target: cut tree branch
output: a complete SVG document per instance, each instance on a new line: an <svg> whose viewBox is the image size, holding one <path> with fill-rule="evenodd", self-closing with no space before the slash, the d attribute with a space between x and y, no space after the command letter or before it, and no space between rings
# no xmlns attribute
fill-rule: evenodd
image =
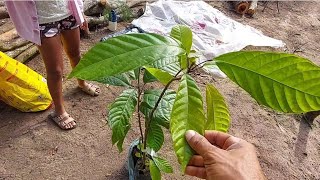
<svg viewBox="0 0 320 180"><path fill-rule="evenodd" d="M9 15L6 8L4 7L6 6L0 6L0 19L10 18L9 17Z"/></svg>
<svg viewBox="0 0 320 180"><path fill-rule="evenodd" d="M32 45L32 46L23 52L18 56L15 59L21 62L21 63L25 63L26 61L34 56L38 53L38 49L36 45Z"/></svg>

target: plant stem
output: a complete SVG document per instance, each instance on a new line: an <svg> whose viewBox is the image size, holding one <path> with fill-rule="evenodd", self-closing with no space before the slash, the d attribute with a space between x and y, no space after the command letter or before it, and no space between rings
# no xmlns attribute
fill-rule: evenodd
<svg viewBox="0 0 320 180"><path fill-rule="evenodd" d="M202 65L208 62L214 61L212 60L207 60L205 61L204 61L190 68L190 72L192 72L196 70L200 67L204 67L200 65Z"/></svg>
<svg viewBox="0 0 320 180"><path fill-rule="evenodd" d="M145 133L144 146L143 146L145 151L146 150L147 142L148 135L152 119L153 116L161 100L165 94L166 90L168 89L172 82L176 81L174 80L178 80L180 79L176 77L180 74L180 72L183 70L180 70L166 85L162 91L155 105L151 111L151 112L148 118L146 118L146 124ZM146 158L146 151L143 155L143 162L145 166Z"/></svg>
<svg viewBox="0 0 320 180"><path fill-rule="evenodd" d="M141 141L142 143L144 142L144 138L143 133L141 119L140 109L141 95L141 91L142 93L140 86L140 78L141 68L139 68L138 78L137 82L138 80L137 90L138 88L138 95L137 110L138 120L140 133L141 137Z"/></svg>

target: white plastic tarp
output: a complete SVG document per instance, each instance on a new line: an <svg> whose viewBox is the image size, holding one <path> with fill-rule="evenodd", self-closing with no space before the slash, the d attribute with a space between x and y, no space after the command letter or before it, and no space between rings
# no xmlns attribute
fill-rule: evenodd
<svg viewBox="0 0 320 180"><path fill-rule="evenodd" d="M160 0L151 4L147 3L145 14L132 22L135 25L142 28L143 30L164 35L169 35L172 27L178 24L182 24L190 27L193 32L193 48L202 54L199 62L230 52L238 51L249 45L256 46L284 47L284 43L279 40L265 36L262 32L251 27L237 22L226 16L221 12L210 5L203 1L190 1L188 2L182 1L164 0ZM219 76L224 76L224 74L215 68L211 68L210 72Z"/></svg>

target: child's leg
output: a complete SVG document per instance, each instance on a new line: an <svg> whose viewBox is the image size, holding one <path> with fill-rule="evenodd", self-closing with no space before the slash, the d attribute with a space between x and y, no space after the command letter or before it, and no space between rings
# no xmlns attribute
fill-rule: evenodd
<svg viewBox="0 0 320 180"><path fill-rule="evenodd" d="M72 67L74 67L77 65L81 58L80 51L80 32L79 28L75 28L75 29L61 31L61 38L63 43L64 49L67 55L68 56ZM99 87L95 86L96 85L89 84L82 80L78 79L78 81L79 87L84 88L82 87L90 88L94 88L92 89L96 95L100 93L100 91Z"/></svg>
<svg viewBox="0 0 320 180"><path fill-rule="evenodd" d="M80 51L80 33L79 28L74 28L76 29L62 31L61 33L61 37L64 49L70 61L72 68L73 68L77 65L81 58ZM84 85L84 81L78 79L78 82L79 86L83 86Z"/></svg>
<svg viewBox="0 0 320 180"><path fill-rule="evenodd" d="M38 47L45 65L47 74L47 82L49 90L55 106L55 114L57 115L61 115L65 113L66 112L63 103L62 86L63 70L63 66L62 47L60 35L59 34L51 38L44 37L41 39L42 43L42 45ZM65 126L67 129L71 128L76 125L74 121L72 121Z"/></svg>

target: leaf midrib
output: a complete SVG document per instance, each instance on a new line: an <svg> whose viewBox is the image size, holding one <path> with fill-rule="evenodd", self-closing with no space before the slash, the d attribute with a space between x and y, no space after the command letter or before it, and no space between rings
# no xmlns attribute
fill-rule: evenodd
<svg viewBox="0 0 320 180"><path fill-rule="evenodd" d="M141 50L145 49L158 47L165 46L173 47L178 48L182 50L183 50L183 49L177 46L172 45L160 44L162 45L157 45L147 46L142 48L138 48L130 51L126 51L128 52L122 54L118 54L114 56L109 57L98 62L97 63L98 63L103 62L109 59L117 57L128 54L128 53L132 53L132 52ZM91 64L88 66L86 67L89 67L96 64L96 63L94 63L92 64ZM84 59L88 59L85 55ZM167 56L170 57L172 56Z"/></svg>
<svg viewBox="0 0 320 180"><path fill-rule="evenodd" d="M248 71L253 73L254 74L262 76L266 78L267 79L277 82L277 83L282 85L284 86L300 92L311 96L319 97L320 96L310 94L309 92L305 92L299 89L296 89L288 85L282 83L277 80L271 78L265 75L261 74L258 73L250 69L245 68L238 65L232 64L233 63L229 63L225 61L216 60L218 61L216 61L218 65L220 63L224 64L222 63L228 64L235 67L242 69L244 69Z"/></svg>

